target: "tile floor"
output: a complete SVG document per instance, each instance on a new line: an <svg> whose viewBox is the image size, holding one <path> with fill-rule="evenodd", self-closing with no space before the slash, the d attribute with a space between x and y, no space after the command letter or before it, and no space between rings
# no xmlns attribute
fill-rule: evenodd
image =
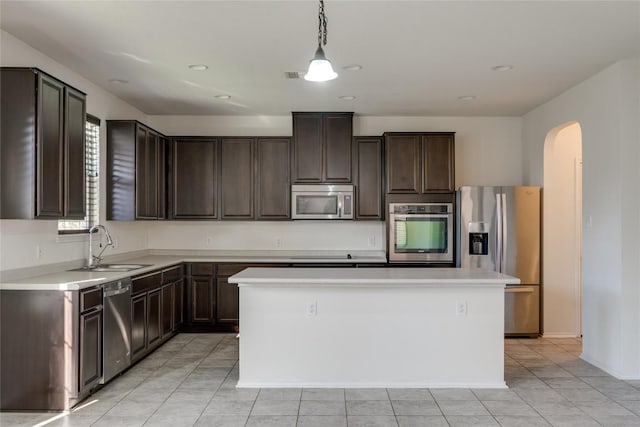
<svg viewBox="0 0 640 427"><path fill-rule="evenodd" d="M275 426L327 427L338 426L550 426L640 426L640 381L619 381L578 358L581 348L580 340L573 339L510 339L505 341L505 372L509 390L470 389L235 389L238 373L238 345L234 334L180 334L67 414L37 413L0 413L0 426L230 426L262 427Z"/></svg>

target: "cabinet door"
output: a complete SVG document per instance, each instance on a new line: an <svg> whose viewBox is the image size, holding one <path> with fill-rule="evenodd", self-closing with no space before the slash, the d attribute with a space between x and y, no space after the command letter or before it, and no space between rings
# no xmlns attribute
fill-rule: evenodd
<svg viewBox="0 0 640 427"><path fill-rule="evenodd" d="M107 220L131 221L135 220L137 211L136 190L136 155L138 143L137 124L132 121L113 121L107 120Z"/></svg>
<svg viewBox="0 0 640 427"><path fill-rule="evenodd" d="M162 291L162 335L163 337L167 335L174 330L174 304L175 300L174 293L174 283L163 286Z"/></svg>
<svg viewBox="0 0 640 427"><path fill-rule="evenodd" d="M324 158L324 171L323 180L326 182L352 182L351 162L352 144L352 113L347 113L333 114L327 113L324 117L323 123L324 127L323 144L324 150L323 154Z"/></svg>
<svg viewBox="0 0 640 427"><path fill-rule="evenodd" d="M218 186L217 175L217 139L177 139L173 141L172 162L172 177L173 217L178 219L201 218L217 219L217 192Z"/></svg>
<svg viewBox="0 0 640 427"><path fill-rule="evenodd" d="M323 178L323 117L321 113L293 113L293 179L295 183L322 182Z"/></svg>
<svg viewBox="0 0 640 427"><path fill-rule="evenodd" d="M226 138L220 140L221 148L221 178L220 182L221 208L221 219L254 219L254 205L253 201L254 187L254 139L246 138Z"/></svg>
<svg viewBox="0 0 640 427"><path fill-rule="evenodd" d="M453 192L455 187L454 176L454 136L451 134L433 134L423 136L422 146L423 158L423 192Z"/></svg>
<svg viewBox="0 0 640 427"><path fill-rule="evenodd" d="M101 309L84 314L80 316L80 349L79 362L80 366L79 371L80 392L85 390L98 383L102 375L102 332L103 314Z"/></svg>
<svg viewBox="0 0 640 427"><path fill-rule="evenodd" d="M85 95L67 86L65 90L65 116L64 121L65 125L65 148L64 157L65 161L64 208L66 218L84 219L85 215L85 189L86 183L85 160L85 124L86 118Z"/></svg>
<svg viewBox="0 0 640 427"><path fill-rule="evenodd" d="M131 336L132 360L145 353L147 346L147 294L144 293L133 298L132 299L132 330Z"/></svg>
<svg viewBox="0 0 640 427"><path fill-rule="evenodd" d="M386 139L386 169L387 193L421 193L421 155L421 135L388 135Z"/></svg>
<svg viewBox="0 0 640 427"><path fill-rule="evenodd" d="M156 219L158 216L158 196L157 192L158 170L158 140L159 136L154 132L142 126L137 126L136 141L136 218L143 219Z"/></svg>
<svg viewBox="0 0 640 427"><path fill-rule="evenodd" d="M257 140L256 150L257 168L255 201L256 199L256 219L260 220L281 219L290 219L290 140L286 138L261 138Z"/></svg>
<svg viewBox="0 0 640 427"><path fill-rule="evenodd" d="M167 219L167 209L166 205L167 195L167 182L166 178L167 174L166 167L166 151L168 147L168 142L167 138L159 136L158 138L157 147L157 219Z"/></svg>
<svg viewBox="0 0 640 427"><path fill-rule="evenodd" d="M218 277L216 280L216 323L232 323L237 324L239 316L239 294L237 284L228 283L228 277Z"/></svg>
<svg viewBox="0 0 640 427"><path fill-rule="evenodd" d="M214 285L212 276L192 276L189 283L191 300L190 321L193 323L213 323L214 319L214 298L213 289Z"/></svg>
<svg viewBox="0 0 640 427"><path fill-rule="evenodd" d="M37 160L37 190L36 217L42 217L58 218L63 216L63 197L64 175L63 149L64 87L62 83L43 74L39 74L38 87L39 100L38 105L38 119L39 117Z"/></svg>
<svg viewBox="0 0 640 427"><path fill-rule="evenodd" d="M148 347L150 348L158 343L161 337L162 325L162 290L159 289L148 293L147 304L148 304L147 317L147 329Z"/></svg>
<svg viewBox="0 0 640 427"><path fill-rule="evenodd" d="M173 326L175 331L183 324L184 320L184 281L182 279L174 283L174 314L173 316L174 322Z"/></svg>
<svg viewBox="0 0 640 427"><path fill-rule="evenodd" d="M148 196L147 177L148 149L148 136L149 130L141 126L136 126L136 136L135 175L135 188L136 210L136 218L144 219L149 217L147 207Z"/></svg>
<svg viewBox="0 0 640 427"><path fill-rule="evenodd" d="M356 219L369 219L380 220L384 218L383 203L383 197L382 174L383 167L382 160L382 138L378 137L357 137L355 140L355 148L356 156L354 164L356 193L355 195L356 205L355 215Z"/></svg>

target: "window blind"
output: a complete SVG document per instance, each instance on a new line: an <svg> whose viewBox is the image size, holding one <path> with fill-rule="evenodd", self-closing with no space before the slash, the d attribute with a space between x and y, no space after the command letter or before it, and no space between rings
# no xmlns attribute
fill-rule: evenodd
<svg viewBox="0 0 640 427"><path fill-rule="evenodd" d="M99 151L100 129L100 119L88 114L86 118L85 153L86 193L85 195L86 211L86 217L82 220L59 220L58 225L58 230L59 234L83 233L88 231L91 227L99 222L98 218L99 214Z"/></svg>

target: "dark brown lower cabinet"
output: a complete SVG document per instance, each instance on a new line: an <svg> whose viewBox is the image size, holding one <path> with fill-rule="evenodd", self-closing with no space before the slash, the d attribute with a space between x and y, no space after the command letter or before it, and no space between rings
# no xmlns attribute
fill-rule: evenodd
<svg viewBox="0 0 640 427"><path fill-rule="evenodd" d="M182 279L174 283L174 300L173 331L177 330L183 324L184 320L184 280Z"/></svg>
<svg viewBox="0 0 640 427"><path fill-rule="evenodd" d="M161 332L162 330L162 310L161 306L162 300L162 290L160 289L148 293L147 324L147 344L149 348L156 345L160 340L162 336Z"/></svg>
<svg viewBox="0 0 640 427"><path fill-rule="evenodd" d="M147 294L145 293L132 298L132 331L131 335L132 359L135 359L141 355L144 354L147 348L147 301Z"/></svg>
<svg viewBox="0 0 640 427"><path fill-rule="evenodd" d="M171 333L174 329L174 301L175 303L174 294L174 283L169 283L171 284L164 285L162 289L162 336L164 337Z"/></svg>
<svg viewBox="0 0 640 427"><path fill-rule="evenodd" d="M79 371L79 390L81 393L91 388L97 384L102 375L102 342L103 314L101 306L80 315L80 349L79 360L80 364Z"/></svg>
<svg viewBox="0 0 640 427"><path fill-rule="evenodd" d="M214 320L214 276L192 276L189 278L190 302L190 323L206 323L211 324Z"/></svg>
<svg viewBox="0 0 640 427"><path fill-rule="evenodd" d="M228 276L226 277L218 277L216 280L216 312L215 319L216 323L227 323L238 324L239 318L239 294L237 284L228 283Z"/></svg>

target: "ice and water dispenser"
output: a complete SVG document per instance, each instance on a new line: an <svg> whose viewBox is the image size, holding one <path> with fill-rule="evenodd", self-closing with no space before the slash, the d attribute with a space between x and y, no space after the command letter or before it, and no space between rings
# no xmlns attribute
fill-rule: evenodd
<svg viewBox="0 0 640 427"><path fill-rule="evenodd" d="M469 255L488 255L489 228L489 224L482 222L470 222L469 225L469 231L468 235L469 241Z"/></svg>

